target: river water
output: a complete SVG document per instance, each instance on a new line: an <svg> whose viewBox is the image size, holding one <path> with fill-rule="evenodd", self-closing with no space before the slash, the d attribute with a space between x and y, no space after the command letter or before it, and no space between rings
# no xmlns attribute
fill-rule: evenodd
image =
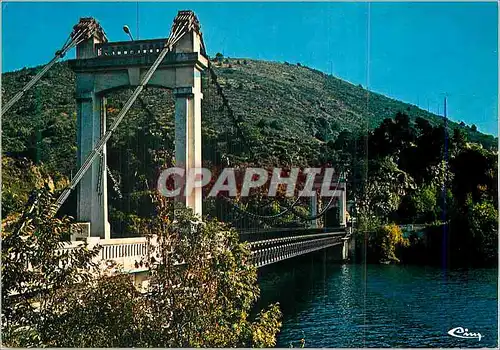
<svg viewBox="0 0 500 350"><path fill-rule="evenodd" d="M279 300L283 314L283 326L278 338L278 347L300 346L300 339L305 338L305 347L497 347L498 329L497 269L460 269L444 271L440 268L416 266L343 264L323 261L316 256L307 256L265 267L259 271L261 294L260 307ZM448 335L448 331L456 327L466 328L471 332L479 332L483 339L460 339Z"/></svg>

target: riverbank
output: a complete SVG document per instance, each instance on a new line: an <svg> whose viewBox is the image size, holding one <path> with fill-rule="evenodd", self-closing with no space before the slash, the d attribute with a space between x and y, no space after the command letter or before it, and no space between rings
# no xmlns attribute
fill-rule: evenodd
<svg viewBox="0 0 500 350"><path fill-rule="evenodd" d="M443 268L465 268L469 267L486 268L496 268L498 264L498 251L494 251L489 247L491 243L486 244L468 231L466 227L455 224L441 224L437 225L428 225L417 231L406 234L404 238L401 232L396 225L387 225L365 235L361 232L356 233L356 244L355 253L352 260L358 263L382 264L391 264L398 263L425 266L433 266ZM399 231L398 234L392 231Z"/></svg>

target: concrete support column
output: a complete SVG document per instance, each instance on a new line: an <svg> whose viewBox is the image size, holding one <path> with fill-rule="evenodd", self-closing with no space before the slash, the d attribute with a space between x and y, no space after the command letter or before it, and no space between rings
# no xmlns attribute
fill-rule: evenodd
<svg viewBox="0 0 500 350"><path fill-rule="evenodd" d="M195 84L195 87L179 87L174 89L175 101L175 154L176 166L185 169L185 179L192 169L201 168L202 164L202 157L201 148L202 144L201 131L201 108L202 94L199 84ZM176 198L176 200L193 209L194 213L202 215L202 188L195 188L186 196L184 192ZM178 181L176 185L177 188L185 182Z"/></svg>
<svg viewBox="0 0 500 350"><path fill-rule="evenodd" d="M313 190L313 194L310 198L311 203L310 208L310 216L314 216L317 215L318 211L318 199L317 192ZM318 228L318 218L314 219L310 222L310 228Z"/></svg>
<svg viewBox="0 0 500 350"><path fill-rule="evenodd" d="M77 220L81 222L90 222L90 236L110 239L110 231L107 206L108 202L107 197L106 156L106 151L104 147L102 157L96 159L78 185L77 192ZM105 100L97 96L93 93L79 93L77 100L77 143L78 147L77 152L78 166L81 166L101 136L105 131L106 120L105 119Z"/></svg>
<svg viewBox="0 0 500 350"><path fill-rule="evenodd" d="M347 207L346 202L346 195L345 186L344 188L341 192L341 195L339 199L338 197L339 209L339 222L341 226L346 226L347 222L346 211Z"/></svg>
<svg viewBox="0 0 500 350"><path fill-rule="evenodd" d="M348 240L344 240L342 246L342 259L343 261L348 259L349 257L349 242Z"/></svg>
<svg viewBox="0 0 500 350"><path fill-rule="evenodd" d="M355 244L356 246L355 236L353 233L352 235L349 242L349 257L352 258L354 257L355 251Z"/></svg>

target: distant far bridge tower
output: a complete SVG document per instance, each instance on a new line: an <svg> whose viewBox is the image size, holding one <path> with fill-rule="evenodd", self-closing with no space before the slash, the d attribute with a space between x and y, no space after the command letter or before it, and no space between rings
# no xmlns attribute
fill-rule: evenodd
<svg viewBox="0 0 500 350"><path fill-rule="evenodd" d="M79 167L93 149L106 130L106 95L114 90L137 86L164 47L167 39L109 42L103 30L94 18L82 18L73 31L78 31L79 27L91 25L96 27L91 37L77 45L76 59L68 61L76 76L77 130L77 158ZM190 31L182 37L165 57L154 73L147 85L172 90L175 97L175 154L176 166L184 168L187 174L189 168L201 167L201 104L202 100L201 83L201 72L208 67L208 63L198 20L192 11L180 11L175 19L173 28L177 25L190 23ZM108 220L108 210L106 152L105 146L100 157L94 161L91 167L82 179L77 188L77 221L90 223L90 236L110 239L110 226ZM201 188L195 188L188 197L181 195L178 199L191 208L198 214L202 215L202 195Z"/></svg>

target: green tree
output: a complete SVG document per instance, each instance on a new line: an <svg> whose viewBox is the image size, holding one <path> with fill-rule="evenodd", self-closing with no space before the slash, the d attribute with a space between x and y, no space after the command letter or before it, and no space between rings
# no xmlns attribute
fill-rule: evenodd
<svg viewBox="0 0 500 350"><path fill-rule="evenodd" d="M215 58L219 63L223 61L224 57L224 55L222 53L218 52L217 54L216 52Z"/></svg>
<svg viewBox="0 0 500 350"><path fill-rule="evenodd" d="M98 270L94 259L98 253L98 248L90 249L85 245L65 251L63 240L70 234L69 218L59 219L52 217L53 200L48 192L41 191L37 201L15 220L4 223L2 253L2 320L4 344L9 346L93 347L267 347L275 345L281 314L277 303L263 310L253 319L248 318L259 295L256 271L250 260L250 252L246 244L240 243L237 231L219 222L209 220L202 222L187 209L176 210L174 220L172 207L159 198L156 216L149 218L136 218L136 225L158 243L151 246L151 253L143 261L150 269L150 281L146 293L139 293L127 274Z"/></svg>
<svg viewBox="0 0 500 350"><path fill-rule="evenodd" d="M2 332L4 343L11 346L24 347L57 346L58 342L51 336L53 328L57 330L61 316L58 312L59 295L72 286L89 280L95 267L92 259L98 255L98 248L91 249L85 244L71 250L64 249L64 241L70 237L71 225L69 218L60 219L53 216L54 202L50 192L46 188L33 192L29 204L21 214L10 218L2 223L2 263L1 267L2 303Z"/></svg>
<svg viewBox="0 0 500 350"><path fill-rule="evenodd" d="M440 194L435 186L430 185L426 185L405 196L399 209L400 217L405 218L408 223L431 223L437 219L438 209L438 201Z"/></svg>
<svg viewBox="0 0 500 350"><path fill-rule="evenodd" d="M454 196L459 206L464 207L469 194L471 194L473 202L478 202L483 199L487 199L496 202L497 196L497 155L479 147L469 147L461 152L449 162L451 170L454 174L452 185Z"/></svg>
<svg viewBox="0 0 500 350"><path fill-rule="evenodd" d="M457 128L455 128L453 132L452 143L451 148L452 152L451 152L453 156L455 156L459 154L466 147L467 139L466 134L461 129Z"/></svg>
<svg viewBox="0 0 500 350"><path fill-rule="evenodd" d="M404 238L401 229L396 224L388 224L380 227L369 234L368 245L368 250L369 258L375 260L373 261L399 263L400 261L397 255L400 248L408 246L408 239Z"/></svg>
<svg viewBox="0 0 500 350"><path fill-rule="evenodd" d="M362 212L369 216L378 216L382 218L387 219L390 214L398 209L402 199L409 191L415 188L415 184L412 178L405 172L398 168L393 159L388 156L380 160L374 160L370 161L372 170L368 170L368 177L364 181L363 186L358 188L355 194L356 203L359 205L358 212Z"/></svg>
<svg viewBox="0 0 500 350"><path fill-rule="evenodd" d="M148 325L151 329L147 333L153 337L148 341L149 346L162 347L166 346L185 347L207 346L212 347L231 347L274 346L276 334L281 324L279 320L281 315L277 304L259 313L257 320L249 321L249 315L253 305L259 296L256 269L250 262L250 252L246 244L239 242L239 237L236 231L223 223L213 220L201 221L188 209L175 211L175 220L172 219L173 208L167 202L160 198L156 215L144 223L143 230L157 236L158 243L152 257L158 262L152 265L150 289L147 294L152 318Z"/></svg>
<svg viewBox="0 0 500 350"><path fill-rule="evenodd" d="M482 262L493 263L497 261L498 255L498 213L493 204L487 201L474 204L469 201L469 208L467 216L471 239L476 249L477 256L477 260Z"/></svg>

